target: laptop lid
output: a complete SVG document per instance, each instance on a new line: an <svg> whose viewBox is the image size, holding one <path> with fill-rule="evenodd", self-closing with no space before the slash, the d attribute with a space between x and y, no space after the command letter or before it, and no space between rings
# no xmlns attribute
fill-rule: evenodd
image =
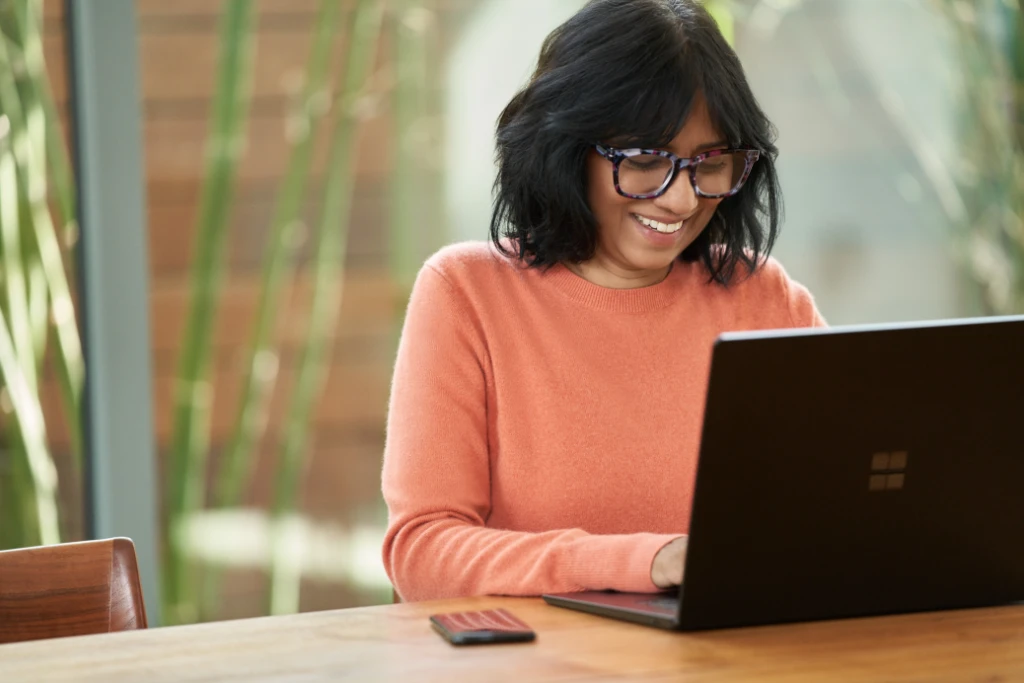
<svg viewBox="0 0 1024 683"><path fill-rule="evenodd" d="M679 627L690 630L1001 604L1024 598L1024 316L928 323L725 334L714 347L679 618Z"/></svg>

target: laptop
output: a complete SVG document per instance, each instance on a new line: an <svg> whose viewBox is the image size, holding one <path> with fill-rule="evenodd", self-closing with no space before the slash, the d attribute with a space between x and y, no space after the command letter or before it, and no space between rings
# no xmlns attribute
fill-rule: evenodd
<svg viewBox="0 0 1024 683"><path fill-rule="evenodd" d="M935 322L722 334L713 349L683 584L678 593L646 594L595 592L543 595L550 604L660 627L689 631L1009 604L1024 600L1024 315Z"/></svg>

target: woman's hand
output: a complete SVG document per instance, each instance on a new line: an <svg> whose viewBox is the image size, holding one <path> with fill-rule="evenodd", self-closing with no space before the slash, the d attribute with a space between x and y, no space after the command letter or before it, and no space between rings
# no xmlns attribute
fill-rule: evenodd
<svg viewBox="0 0 1024 683"><path fill-rule="evenodd" d="M672 541L661 548L656 555L652 564L651 573L652 582L661 589L681 585L683 576L688 541L688 537L684 536Z"/></svg>

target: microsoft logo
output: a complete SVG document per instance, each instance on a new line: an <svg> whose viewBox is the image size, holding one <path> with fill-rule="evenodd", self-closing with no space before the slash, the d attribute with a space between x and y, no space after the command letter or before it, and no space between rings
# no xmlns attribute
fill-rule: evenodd
<svg viewBox="0 0 1024 683"><path fill-rule="evenodd" d="M892 452L880 452L872 455L871 464L871 471L868 490L874 492L892 490L901 490L904 486L908 455L907 451L896 451Z"/></svg>

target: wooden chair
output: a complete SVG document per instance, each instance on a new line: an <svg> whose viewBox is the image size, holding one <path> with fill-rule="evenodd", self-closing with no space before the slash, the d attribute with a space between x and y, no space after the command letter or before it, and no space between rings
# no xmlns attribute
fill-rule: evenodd
<svg viewBox="0 0 1024 683"><path fill-rule="evenodd" d="M102 633L147 628L147 623L134 545L129 538L115 538L4 551L0 552L0 643Z"/></svg>

